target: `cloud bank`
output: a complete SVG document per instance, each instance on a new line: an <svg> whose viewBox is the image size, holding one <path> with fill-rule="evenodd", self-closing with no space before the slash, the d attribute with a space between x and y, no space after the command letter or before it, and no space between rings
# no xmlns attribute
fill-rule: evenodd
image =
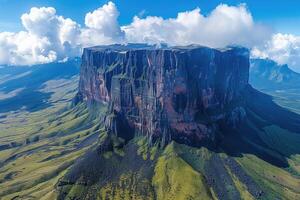
<svg viewBox="0 0 300 200"><path fill-rule="evenodd" d="M23 14L21 18L22 24L26 31L15 33L4 32L0 33L0 64L23 65L27 65L39 63L45 63L55 61L66 56L73 56L79 53L79 49L77 47L77 39L80 28L78 24L70 19L66 19L61 16L56 16L56 10L50 7L48 8L43 7L41 8L32 8L29 13Z"/></svg>
<svg viewBox="0 0 300 200"><path fill-rule="evenodd" d="M119 13L115 5L111 2L90 13L87 13L85 19L85 27L81 27L81 25L69 18L57 15L55 8L50 7L32 8L29 13L26 13L21 16L21 21L25 31L15 33L7 32L0 32L0 64L15 65L30 65L57 61L76 56L79 56L83 47L102 44L109 44L123 41L124 34L118 24L117 20Z"/></svg>
<svg viewBox="0 0 300 200"><path fill-rule="evenodd" d="M131 24L121 28L125 32L126 40L132 42L140 42L153 43L162 42L174 45L186 45L191 43L204 45L212 47L223 47L227 45L232 45L236 44L251 47L267 39L270 33L269 29L254 22L251 14L243 4L238 6L230 6L223 4L218 6L207 16L202 15L199 7L193 10L179 13L176 18L164 19L160 17L156 17L150 16L143 19L136 16Z"/></svg>
<svg viewBox="0 0 300 200"><path fill-rule="evenodd" d="M242 45L253 49L253 55L257 57L267 57L272 58L281 63L288 63L296 66L300 61L299 56L299 37L288 35L277 34L272 36L272 32L269 28L255 22L251 14L245 4L234 6L229 6L225 4L221 4L211 11L210 15L202 15L200 8L189 11L178 13L177 17L165 19L158 16L152 16L142 17L138 14L133 19L131 23L120 27L118 22L119 12L116 6L112 1L91 12L87 13L85 17L85 24L81 25L69 18L66 18L57 14L55 8L50 7L32 8L29 12L22 15L20 19L25 30L17 33L7 32L0 32L0 64L15 65L29 65L64 60L76 56L80 56L83 47L105 44L137 42L150 43L166 43L170 45L176 45L199 44L212 47L223 47L229 45Z"/></svg>
<svg viewBox="0 0 300 200"><path fill-rule="evenodd" d="M290 68L294 70L295 71L300 72L300 36L297 36L289 34L284 34L278 33L273 35L271 39L263 45L254 47L252 51L252 53L253 57L266 58L272 59L280 64L288 64Z"/></svg>

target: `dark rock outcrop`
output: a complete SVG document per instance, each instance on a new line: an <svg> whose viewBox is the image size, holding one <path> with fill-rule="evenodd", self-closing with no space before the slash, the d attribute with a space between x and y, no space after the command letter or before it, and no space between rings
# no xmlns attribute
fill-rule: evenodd
<svg viewBox="0 0 300 200"><path fill-rule="evenodd" d="M108 105L108 111L105 121L107 129L113 134L128 140L137 135L147 136L151 142L158 140L165 144L172 140L182 143L198 146L203 144L210 145L214 143L221 127L226 126L237 127L246 114L243 105L243 90L248 86L249 70L249 53L247 49L236 47L221 49L214 49L198 46L174 47L158 47L134 44L130 45L123 45L101 46L84 49L81 69L79 91L75 101L101 102Z"/></svg>

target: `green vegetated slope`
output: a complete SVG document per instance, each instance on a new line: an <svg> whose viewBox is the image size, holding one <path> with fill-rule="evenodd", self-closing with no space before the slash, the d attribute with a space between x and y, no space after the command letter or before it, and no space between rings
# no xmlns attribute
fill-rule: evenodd
<svg viewBox="0 0 300 200"><path fill-rule="evenodd" d="M96 116L91 116L83 103L75 107L71 107L71 102L77 91L78 81L78 72L73 64L66 63L64 64L58 64L52 68L52 66L27 68L11 68L13 70L1 71L0 94L0 185L0 199L56 199L55 185L59 179L75 161L79 157L92 145L96 142L99 134L102 130ZM6 95L11 91L17 91L10 95ZM17 89L23 85L27 87ZM19 102L16 106L15 101Z"/></svg>
<svg viewBox="0 0 300 200"><path fill-rule="evenodd" d="M271 96L273 101L274 102L285 110L299 114L297 115L291 115L279 114L275 111L269 110L269 116L274 116L269 119L279 118L283 123L279 124L273 123L265 119L265 115L261 116L252 112L250 114L252 121L248 119L248 123L255 130L256 134L259 138L264 143L264 147L263 151L268 151L268 154L272 155L277 158L286 160L287 165L279 167L267 161L269 159L262 160L255 156L250 154L237 159L238 162L242 165L246 172L254 178L261 186L265 188L268 199L300 199L300 142L300 130L287 126L297 124L297 127L300 122L294 121L291 123L288 121L292 121L294 116L299 116L300 112L300 106L298 89L290 89L280 90L263 90L263 92ZM260 108L263 112L265 108ZM269 105L265 105L267 108Z"/></svg>
<svg viewBox="0 0 300 200"><path fill-rule="evenodd" d="M245 154L235 157L230 156L225 153L216 153L204 147L200 148L195 148L173 142L163 149L153 146L144 146L146 138L138 138L126 144L106 149L103 145L107 146L107 142L100 143L100 148L94 150L87 156L83 156L82 161L74 165L79 168L70 171L59 181L58 188L60 194L59 199L154 199L162 200L209 199L295 199L299 199L300 195L299 184L300 186L299 171L291 172L291 168L283 168L275 166L251 154ZM292 167L299 166L299 161L295 160L289 165ZM102 141L110 141L109 137Z"/></svg>
<svg viewBox="0 0 300 200"><path fill-rule="evenodd" d="M39 133L39 140L13 148L1 152L1 159L6 160L1 168L1 198L6 199L11 199L15 197L22 199L125 199L243 199L299 199L300 192L299 187L300 183L299 176L299 155L293 155L288 158L289 167L280 167L273 165L250 153L245 153L239 156L229 156L225 153L212 151L206 148L195 148L173 142L163 149L157 144L150 146L145 138L137 138L126 144L122 139L107 135L93 120L88 119L87 111L83 105L79 105L71 109L61 113L54 119L49 119L54 113L42 116L37 115L36 122L39 126L44 127ZM266 126L260 137L266 137L265 141L275 149L287 151L286 155L297 150L299 135L288 132L284 132L276 126ZM94 132L98 137L92 141L99 143L87 152L89 145L80 147L88 137L93 137ZM85 128L76 130L79 124L87 124ZM28 136L35 136L35 133L28 132ZM283 147L288 143L289 148ZM20 142L25 140L20 138Z"/></svg>
<svg viewBox="0 0 300 200"><path fill-rule="evenodd" d="M297 128L300 124L293 124L299 119L297 115L291 114L289 110L278 107L263 96L256 97L261 104L252 103L247 106L247 121L238 129L225 135L218 149L196 148L173 142L166 147L162 147L158 144L149 144L146 138L140 137L133 139L126 144L122 139L106 135L97 146L99 146L83 156L80 161L75 164L58 183L59 199L176 199L180 200L191 199L246 199L281 199L296 200L300 198L300 135ZM286 124L284 120L291 121ZM269 109L274 109L272 114Z"/></svg>
<svg viewBox="0 0 300 200"><path fill-rule="evenodd" d="M212 199L212 196L208 186L207 185L204 177L201 172L196 170L179 156L178 155L175 150L175 142L166 147L165 151L163 153L159 158L157 162L154 170L154 174L152 182L156 192L157 199L192 199Z"/></svg>
<svg viewBox="0 0 300 200"><path fill-rule="evenodd" d="M115 136L108 135L104 130L100 122L99 116L105 112L105 107L98 106L96 113L91 113L83 103L72 107L71 102L77 90L78 76L74 75L69 77L49 78L42 83L42 87L34 87L47 96L41 94L42 101L35 99L34 103L39 102L42 106L35 108L30 106L30 101L26 101L27 108L23 106L11 111L1 108L0 123L0 199L97 199L101 200L142 199L172 200L239 199L251 200L258 199L280 199L295 200L300 199L300 133L285 126L272 123L272 112L267 116L258 114L256 109L265 109L258 107L252 107L247 110L248 118L243 127L239 130L239 134L235 133L226 136L219 149L196 148L172 142L167 147L162 147L158 144L150 144L145 137L137 137L127 143L122 139ZM299 101L289 97L295 93L274 92L278 104L298 113ZM0 104L12 108L8 100L17 96L19 92L11 81L12 92L8 96L9 91L0 93ZM16 78L26 77L30 74L22 71ZM30 99L34 95L29 91L23 98ZM10 81L10 77L6 76L0 84Z"/></svg>
<svg viewBox="0 0 300 200"><path fill-rule="evenodd" d="M38 198L45 197L53 198L52 194L54 190L54 186L60 176L64 174L67 169L74 163L74 160L84 153L88 147L96 141L99 130L96 122L88 121L88 113L84 110L78 108L70 110L66 113L59 114L55 113L57 119L52 119L42 113L33 121L33 125L24 125L22 129L12 127L7 130L18 134L20 139L12 139L17 143L16 147L12 146L9 148L0 152L1 158L0 181L1 182L0 195L3 199L10 199L14 197L19 197L20 199L29 198ZM9 143L9 135L2 140ZM38 131L32 129L36 126L41 127ZM78 127L82 122L86 125ZM25 139L20 135L24 132Z"/></svg>
<svg viewBox="0 0 300 200"><path fill-rule="evenodd" d="M275 102L279 105L283 107L292 111L292 112L299 113L300 115L300 89L298 88L292 88L292 87L289 89L280 89L276 90L272 89L261 89L261 91L272 96Z"/></svg>
<svg viewBox="0 0 300 200"><path fill-rule="evenodd" d="M277 166L250 152L243 152L239 155L226 154L226 150L213 151L204 147L200 148L195 148L173 142L163 149L158 144L150 145L146 138L138 137L126 144L121 138L110 136L97 124L98 120L89 115L85 105L80 104L72 108L68 107L69 99L63 103L52 106L46 110L31 113L30 123L18 127L9 126L0 138L7 143L14 141L18 144L14 147L0 152L3 165L0 169L1 177L1 198L6 199L111 199L156 199L160 200L171 199L177 200L195 199L300 199L300 156L294 152L299 152L299 134L288 131L277 126L263 123L263 119L253 113L256 121L251 118L248 122L265 144L256 148L265 150L272 155L280 153L288 162L288 167ZM244 137L243 141L247 145L252 142L251 138ZM261 126L257 126L257 120L260 121ZM25 139L20 134L26 135ZM70 96L75 95L71 91ZM30 139L26 144L26 138Z"/></svg>

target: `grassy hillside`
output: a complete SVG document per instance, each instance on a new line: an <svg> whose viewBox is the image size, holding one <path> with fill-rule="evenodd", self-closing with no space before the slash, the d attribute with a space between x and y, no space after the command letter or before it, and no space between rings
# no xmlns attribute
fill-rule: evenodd
<svg viewBox="0 0 300 200"><path fill-rule="evenodd" d="M60 193L59 199L176 199L180 200L191 199L220 199L224 200L239 199L264 199L268 200L279 199L296 200L300 198L300 152L299 115L279 106L273 101L271 97L253 90L249 90L249 98L247 102L247 119L239 129L223 131L224 137L217 149L195 148L173 142L166 147L162 147L158 144L150 144L146 138L136 138L125 144L122 139L107 135L98 146L76 162L58 184L58 189Z"/></svg>
<svg viewBox="0 0 300 200"><path fill-rule="evenodd" d="M54 199L56 195L54 187L58 180L74 162L81 155L93 144L97 141L98 135L102 130L99 128L98 121L95 117L90 116L85 105L81 104L71 109L71 101L77 91L78 79L78 67L73 63L66 63L53 66L37 66L30 68L14 68L13 70L1 71L0 96L0 186L0 199ZM46 94L48 95L40 95L36 93ZM14 103L18 100L18 104Z"/></svg>
<svg viewBox="0 0 300 200"><path fill-rule="evenodd" d="M247 200L262 199L270 200L279 199L296 200L300 199L300 152L299 115L300 105L297 92L268 91L275 99L267 97L262 94L249 100L247 110L247 121L237 130L224 134L224 139L219 145L219 149L195 148L173 142L162 148L159 143L151 144L143 137L137 137L127 143L123 139L106 133L101 122L101 114L105 113L105 106L99 106L94 113L83 103L71 107L72 99L77 92L78 76L78 69L74 71L65 69L62 76L59 72L62 65L57 65L55 69L56 73L40 75L45 70L37 70L33 68L18 68L13 71L0 71L0 199L84 199L115 200L127 199L172 200L203 200L207 199L234 200L243 199ZM16 101L20 102L14 107Z"/></svg>
<svg viewBox="0 0 300 200"><path fill-rule="evenodd" d="M95 153L98 156L85 157L77 167L82 171L69 171L67 175L62 178L59 183L60 199L95 199L168 199L172 200L199 199L243 199L247 200L258 199L300 199L300 181L299 176L290 172L288 168L281 168L273 165L251 154L244 154L239 157L233 157L229 156L224 153L219 153L203 148L194 148L184 145L178 144L173 142L163 149L157 151L153 161L151 158L151 146L144 153L149 154L145 158L143 154L139 154L140 141L135 140L122 147L125 153L121 155L113 150ZM86 177L85 173L92 173L93 181ZM93 165L97 165L97 170L89 170L85 167L94 168Z"/></svg>

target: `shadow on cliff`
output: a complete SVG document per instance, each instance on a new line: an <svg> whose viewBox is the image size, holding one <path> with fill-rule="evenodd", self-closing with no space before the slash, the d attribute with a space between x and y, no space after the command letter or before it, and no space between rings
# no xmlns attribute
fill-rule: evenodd
<svg viewBox="0 0 300 200"><path fill-rule="evenodd" d="M291 156L291 155L300 154L300 115L292 112L278 105L274 102L272 97L256 90L250 87L245 91L246 97L247 119L237 130L230 130L223 127L223 132L225 136L220 143L221 148L230 155L239 157L243 154L252 154L270 163L279 167L288 167L287 158Z"/></svg>
<svg viewBox="0 0 300 200"><path fill-rule="evenodd" d="M30 67L18 67L10 66L0 69L0 77L3 77L0 83L0 93L4 94L15 93L11 97L5 98L0 99L0 113L18 110L22 108L28 111L35 111L43 109L52 105L47 101L51 98L52 92L42 92L41 89L43 89L46 82L52 80L69 79L75 75L78 75L79 71L80 60L74 60L63 63L57 63L43 64Z"/></svg>

